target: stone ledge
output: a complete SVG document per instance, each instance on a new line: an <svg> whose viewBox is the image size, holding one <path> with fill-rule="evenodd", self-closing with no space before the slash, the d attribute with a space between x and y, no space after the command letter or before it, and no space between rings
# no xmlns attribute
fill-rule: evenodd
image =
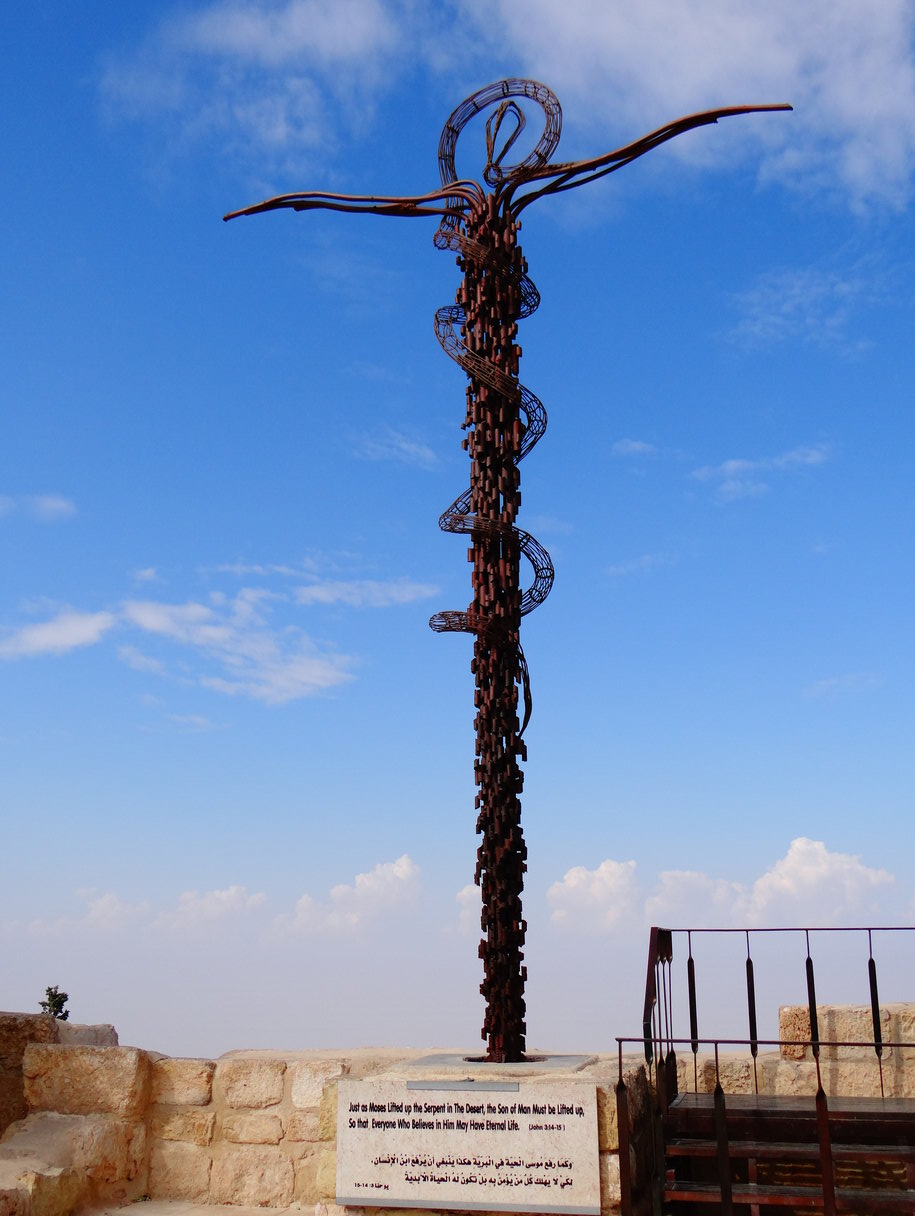
<svg viewBox="0 0 915 1216"><path fill-rule="evenodd" d="M31 1110L56 1112L63 1114L116 1114L124 1118L141 1117L148 1102L150 1083L149 1054L136 1048L122 1047L72 1046L33 1043L26 1047L23 1059L23 1073L25 1098Z"/></svg>

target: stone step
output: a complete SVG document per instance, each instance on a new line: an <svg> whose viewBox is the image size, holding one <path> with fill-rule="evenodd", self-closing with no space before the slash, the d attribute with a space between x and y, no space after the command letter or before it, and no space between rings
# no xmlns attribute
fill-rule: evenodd
<svg viewBox="0 0 915 1216"><path fill-rule="evenodd" d="M75 1168L64 1166L52 1166L33 1157L24 1156L0 1160L0 1216L68 1216L82 1202L86 1188L84 1177Z"/></svg>

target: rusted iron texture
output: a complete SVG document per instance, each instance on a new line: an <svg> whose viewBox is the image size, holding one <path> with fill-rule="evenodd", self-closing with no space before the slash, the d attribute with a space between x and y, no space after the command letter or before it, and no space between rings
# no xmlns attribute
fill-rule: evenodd
<svg viewBox="0 0 915 1216"><path fill-rule="evenodd" d="M521 1061L525 1055L525 1017L523 949L526 927L520 903L527 855L521 827L522 762L527 756L522 736L531 714L530 682L520 639L521 618L544 601L553 583L553 565L544 547L515 524L521 500L519 464L546 431L546 411L536 396L519 382L518 321L532 314L540 303L519 246L520 212L535 200L606 176L681 133L728 116L789 106L745 106L707 111L682 118L610 153L574 163L550 163L561 133L561 108L550 88L529 79L505 79L481 89L460 104L445 124L438 149L442 188L422 196L349 196L319 192L286 194L229 214L226 219L284 208L300 211L320 209L406 217L438 216L435 246L456 253L463 277L454 303L435 312L435 331L445 351L468 375L463 445L471 459L470 485L439 518L441 529L469 537L473 599L466 611L442 611L431 617L430 626L438 632L467 632L474 636L477 832L482 835L474 878L482 890L482 990L486 1008L482 1034L490 1061ZM486 159L481 182L457 179L454 150L462 130L473 117L486 111ZM526 125L525 102L542 112L543 128L531 151L515 164L504 163ZM533 569L533 580L522 590L519 574L522 554Z"/></svg>

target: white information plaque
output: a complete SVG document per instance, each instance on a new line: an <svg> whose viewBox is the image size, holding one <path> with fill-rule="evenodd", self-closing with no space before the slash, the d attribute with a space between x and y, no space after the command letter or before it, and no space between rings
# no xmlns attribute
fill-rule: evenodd
<svg viewBox="0 0 915 1216"><path fill-rule="evenodd" d="M392 1207L577 1214L581 1216L600 1216L600 1198L595 1085L580 1083L410 1081L380 1078L360 1081L341 1079L338 1090L336 1202L342 1206Z"/></svg>

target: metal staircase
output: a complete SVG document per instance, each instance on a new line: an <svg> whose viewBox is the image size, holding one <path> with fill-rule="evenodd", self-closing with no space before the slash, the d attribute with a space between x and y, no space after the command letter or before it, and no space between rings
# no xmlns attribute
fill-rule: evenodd
<svg viewBox="0 0 915 1216"><path fill-rule="evenodd" d="M698 1031L696 973L692 950L692 935L714 931L652 929L642 1039L618 1039L621 1077L617 1090L623 1216L755 1216L774 1208L790 1216L811 1211L859 1216L899 1213L915 1216L915 1099L884 1095L884 1060L908 1058L915 1069L915 1042L883 1039L872 935L878 932L915 934L915 930L842 930L850 934L867 933L867 968L873 1038L830 1040L820 1037L810 934L826 930L740 930L747 942L746 981L748 1039L702 1039ZM803 933L810 1036L804 1039L759 1039L751 935L773 932ZM650 1118L648 1163L633 1173L630 1140L632 1128L623 1076L623 1046L639 1041L643 1047L653 1101ZM797 1064L799 1077L809 1076L808 1093L766 1093L765 1077L760 1082L760 1048L779 1049L775 1058L807 1056L807 1065ZM675 1038L672 1018L674 934L686 934L688 954L686 972L689 1038ZM825 1066L850 1057L874 1073L873 1097L846 1096L833 1076L828 1099L824 1086ZM738 1093L721 1052L742 1051L753 1065L745 1071L751 1083ZM677 1052L692 1055L693 1091L679 1093ZM699 1048L708 1053L705 1087L700 1087ZM691 1071L680 1067L681 1079Z"/></svg>

